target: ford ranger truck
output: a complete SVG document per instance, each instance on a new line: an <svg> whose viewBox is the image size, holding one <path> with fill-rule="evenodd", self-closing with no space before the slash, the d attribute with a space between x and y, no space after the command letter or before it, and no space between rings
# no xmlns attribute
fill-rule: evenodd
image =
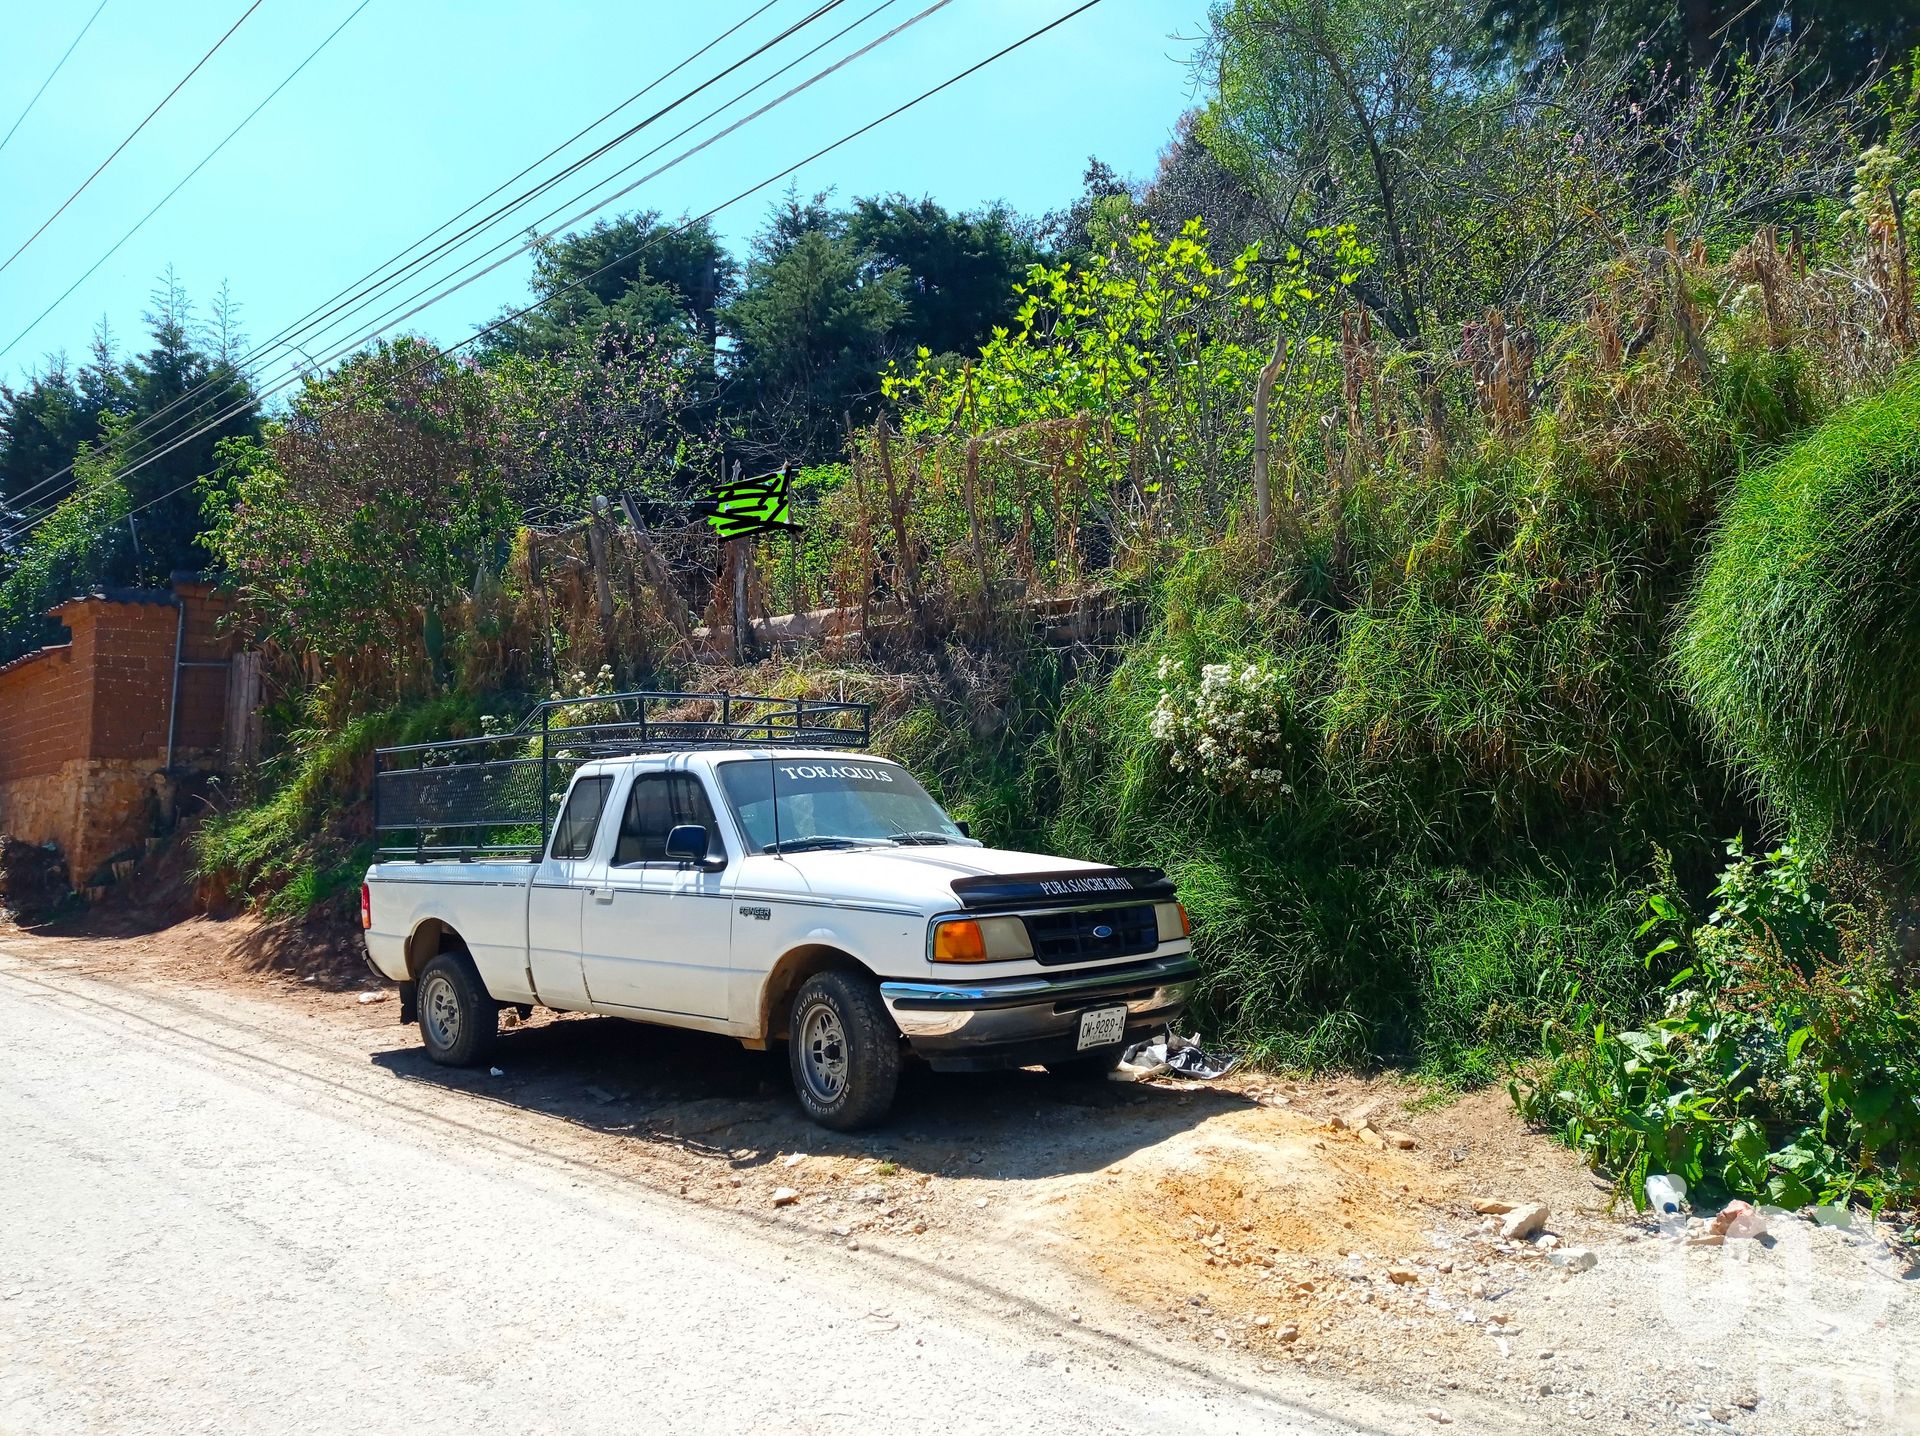
<svg viewBox="0 0 1920 1436"><path fill-rule="evenodd" d="M484 1063L495 1040L501 1007L538 1005L726 1034L755 1049L786 1043L795 1093L813 1121L843 1131L874 1124L889 1114L902 1064L912 1056L944 1071L1042 1064L1051 1071L1111 1070L1125 1046L1169 1025L1185 1010L1197 977L1186 914L1163 873L984 847L946 814L902 765L845 751L741 746L611 756L578 765L541 847L524 852L462 851L453 857L384 853L366 874L361 907L370 964L402 987L402 1021L417 1021L428 1057L451 1066Z"/></svg>

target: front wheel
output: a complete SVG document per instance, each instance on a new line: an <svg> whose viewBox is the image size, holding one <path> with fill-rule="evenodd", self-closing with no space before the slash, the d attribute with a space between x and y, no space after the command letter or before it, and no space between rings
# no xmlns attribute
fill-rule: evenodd
<svg viewBox="0 0 1920 1436"><path fill-rule="evenodd" d="M789 1056L794 1087L804 1109L815 1122L834 1130L849 1131L871 1126L885 1118L893 1105L901 1063L900 1038L872 980L852 974L828 971L814 975L803 984L793 999L789 1028Z"/></svg>
<svg viewBox="0 0 1920 1436"><path fill-rule="evenodd" d="M420 1030L428 1057L438 1064L453 1066L472 1066L484 1061L491 1051L498 1032L498 1008L482 984L468 956L463 951L442 952L427 963L418 980L416 1000Z"/></svg>

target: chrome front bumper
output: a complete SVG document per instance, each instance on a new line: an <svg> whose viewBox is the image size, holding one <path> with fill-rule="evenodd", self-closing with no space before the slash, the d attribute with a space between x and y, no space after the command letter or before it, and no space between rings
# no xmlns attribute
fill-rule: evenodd
<svg viewBox="0 0 1920 1436"><path fill-rule="evenodd" d="M1088 1010L1125 1004L1128 1014L1123 1041L1131 1041L1175 1020L1187 1006L1199 974L1191 953L1184 952L1109 967L965 982L883 981L879 989L892 1018L915 1050L937 1067L995 1067L1063 1059L1075 1055L1080 1016Z"/></svg>

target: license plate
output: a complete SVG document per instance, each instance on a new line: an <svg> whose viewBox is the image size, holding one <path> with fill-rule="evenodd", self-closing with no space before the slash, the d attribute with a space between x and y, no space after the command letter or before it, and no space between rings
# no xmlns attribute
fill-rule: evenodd
<svg viewBox="0 0 1920 1436"><path fill-rule="evenodd" d="M1081 1015L1078 1033L1077 1050L1113 1044L1123 1039L1128 1010L1125 1005L1088 1011Z"/></svg>

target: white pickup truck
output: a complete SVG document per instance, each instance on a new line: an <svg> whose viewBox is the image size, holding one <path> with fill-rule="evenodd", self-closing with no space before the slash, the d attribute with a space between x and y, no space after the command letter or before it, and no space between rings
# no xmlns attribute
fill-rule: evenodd
<svg viewBox="0 0 1920 1436"><path fill-rule="evenodd" d="M1167 1026L1184 1011L1196 978L1186 914L1163 874L987 848L968 836L901 765L831 747L658 739L663 722L635 737L629 724L602 724L575 748L600 755L578 761L564 799L542 842L523 851L429 845L416 826L414 849L387 849L366 875L361 910L371 965L402 986L402 1021L416 1020L431 1059L460 1066L486 1060L502 1007L540 1005L728 1034L756 1050L785 1040L796 1094L812 1119L839 1130L871 1125L887 1115L908 1053L944 1070L1043 1064L1050 1069L1112 1067L1125 1044ZM402 773L446 784L496 764L466 763ZM388 833L423 820L403 803L375 824ZM789 737L822 732L804 712ZM543 757L557 749L551 733L536 749Z"/></svg>

